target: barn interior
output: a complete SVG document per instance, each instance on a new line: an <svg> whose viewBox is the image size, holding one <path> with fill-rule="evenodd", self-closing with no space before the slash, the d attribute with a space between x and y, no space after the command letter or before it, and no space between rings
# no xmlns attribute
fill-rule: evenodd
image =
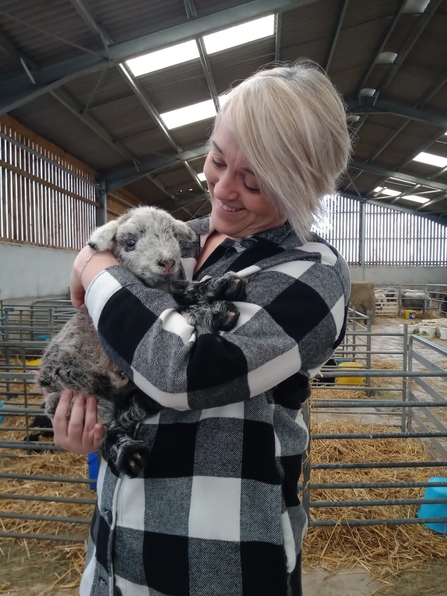
<svg viewBox="0 0 447 596"><path fill-rule="evenodd" d="M129 0L125 4L107 0L2 0L0 7L0 405L0 555L5 573L0 582L0 594L77 595L90 519L95 501L95 461L56 448L42 409L42 396L33 382L44 348L74 312L67 291L73 260L94 229L138 205L158 206L185 222L210 213L209 191L203 170L212 123L224 92L261 68L306 58L323 68L342 96L353 143L352 157L333 194L324 198L325 212L313 229L346 256L353 284L347 337L313 383L313 394L304 411L313 436L299 489L310 519L304 552L304 581L308 596L363 594L445 595L446 572L447 482L447 0L249 0ZM429 507L430 490L435 490L442 516L421 515L421 507Z"/></svg>

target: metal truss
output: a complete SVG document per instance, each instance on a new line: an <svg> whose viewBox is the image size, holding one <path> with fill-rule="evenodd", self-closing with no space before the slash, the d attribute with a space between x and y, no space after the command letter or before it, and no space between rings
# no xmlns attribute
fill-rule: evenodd
<svg viewBox="0 0 447 596"><path fill-rule="evenodd" d="M181 153L182 149L169 132L162 119L159 113L147 95L133 76L126 64L118 64L117 67L134 94L162 132L164 136L177 153ZM91 31L100 36L106 50L113 44L113 40L108 34L97 22L94 16L85 4L83 0L70 0ZM201 191L205 194L206 190L199 178L197 173L185 159L183 162L186 168ZM171 198L175 198L170 191L165 188L161 181L146 174L147 177L165 194ZM133 156L133 161L137 170L138 168L138 160Z"/></svg>
<svg viewBox="0 0 447 596"><path fill-rule="evenodd" d="M349 0L344 0L343 6L337 23L336 29L327 60L326 59L325 70L328 74L331 64L335 51L338 40L343 24L347 9L349 4Z"/></svg>
<svg viewBox="0 0 447 596"><path fill-rule="evenodd" d="M350 114L390 114L400 116L408 119L431 124L442 127L447 130L447 115L438 114L429 110L424 110L417 108L377 99L376 102L373 98L367 97L363 97L360 101L354 100L348 102L347 107Z"/></svg>
<svg viewBox="0 0 447 596"><path fill-rule="evenodd" d="M44 94L54 90L68 82L84 75L117 65L137 56L199 37L215 31L239 24L242 22L279 11L289 10L318 2L320 0L252 0L252 1L204 16L196 18L185 23L163 29L128 41L112 44L100 51L35 70L36 85L32 83L27 75L17 77L2 81L4 92L0 94L0 114L8 112Z"/></svg>

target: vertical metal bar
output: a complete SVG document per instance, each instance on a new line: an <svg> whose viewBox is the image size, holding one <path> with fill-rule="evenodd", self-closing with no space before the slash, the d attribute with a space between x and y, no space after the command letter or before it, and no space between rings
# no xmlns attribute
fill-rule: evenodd
<svg viewBox="0 0 447 596"><path fill-rule="evenodd" d="M302 503L308 519L310 518L310 503L311 497L310 493L311 473L311 440L309 440L308 446L305 452L303 463L303 480L302 499ZM309 431L309 436L311 429L311 416L310 401L308 398L302 406L303 412L303 419Z"/></svg>
<svg viewBox="0 0 447 596"><path fill-rule="evenodd" d="M404 324L403 341L403 358L402 367L403 371L408 371L408 324ZM402 378L402 401L407 401L408 395L408 388L407 383L410 382L411 384L411 379L404 375ZM407 408L403 407L402 409L401 430L403 432L405 432L407 425Z"/></svg>
<svg viewBox="0 0 447 596"><path fill-rule="evenodd" d="M101 179L100 184L100 188L98 194L98 200L100 204L96 210L96 225L99 226L104 225L107 221L107 193L105 189L105 181Z"/></svg>
<svg viewBox="0 0 447 596"><path fill-rule="evenodd" d="M413 336L411 335L409 339L408 345L407 356L407 370L412 372L413 368L413 360L412 362L413 354ZM411 432L413 427L413 409L410 407L406 408L407 424L406 432ZM407 390L407 397L408 401L412 401L412 392L411 387L412 379L408 378Z"/></svg>

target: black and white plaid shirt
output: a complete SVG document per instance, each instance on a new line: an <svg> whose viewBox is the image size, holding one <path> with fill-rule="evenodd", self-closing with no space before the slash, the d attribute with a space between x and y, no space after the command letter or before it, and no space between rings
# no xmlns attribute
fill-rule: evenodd
<svg viewBox="0 0 447 596"><path fill-rule="evenodd" d="M288 223L237 242L228 238L211 254L194 279L235 271L248 279L247 300L236 304L242 314L234 331L214 335L193 329L176 310L176 303L168 293L146 287L122 266L111 267L97 276L88 289L86 303L106 350L141 389L165 407L139 427L139 438L152 446L151 464L144 478L117 478L103 461L98 480L98 501L92 524L86 567L80 587L80 596L286 596L291 593L289 582L308 522L296 492L302 457L308 443L308 432L300 413L301 403L310 395L308 380L318 372L343 337L350 287L348 265L333 248L317 236L302 246ZM200 240L182 246L184 275L191 280L198 255L210 230L209 217L190 222Z"/></svg>

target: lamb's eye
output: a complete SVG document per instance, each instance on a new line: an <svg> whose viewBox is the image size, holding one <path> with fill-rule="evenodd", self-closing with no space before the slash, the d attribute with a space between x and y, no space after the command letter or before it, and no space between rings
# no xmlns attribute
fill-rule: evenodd
<svg viewBox="0 0 447 596"><path fill-rule="evenodd" d="M127 239L125 243L125 247L126 251L131 251L135 249L136 245L136 244L135 240L131 239Z"/></svg>

